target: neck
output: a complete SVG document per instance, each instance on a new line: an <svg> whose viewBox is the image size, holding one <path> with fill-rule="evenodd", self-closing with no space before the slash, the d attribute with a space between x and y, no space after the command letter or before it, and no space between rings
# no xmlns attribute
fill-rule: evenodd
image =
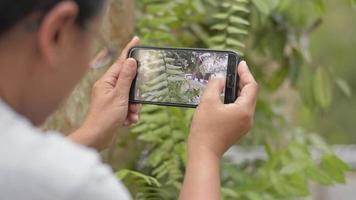
<svg viewBox="0 0 356 200"><path fill-rule="evenodd" d="M26 101L24 93L25 91L26 85L28 85L26 76L29 63L29 54L23 50L25 46L29 43L27 39L19 37L16 32L12 32L5 35L2 35L0 39L0 98L16 111L18 113L24 115L25 105L25 101Z"/></svg>

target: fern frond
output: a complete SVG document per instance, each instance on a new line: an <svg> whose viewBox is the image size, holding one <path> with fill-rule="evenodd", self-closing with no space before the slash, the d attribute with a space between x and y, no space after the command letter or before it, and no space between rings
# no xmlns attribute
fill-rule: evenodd
<svg viewBox="0 0 356 200"><path fill-rule="evenodd" d="M166 199L168 194L161 188L162 186L156 178L134 171L126 169L122 169L116 173L116 176L123 181L128 188L129 188L132 195L136 200L147 200L162 199Z"/></svg>
<svg viewBox="0 0 356 200"><path fill-rule="evenodd" d="M210 26L211 30L215 30L216 34L210 38L210 47L217 49L230 49L235 50L241 52L246 47L242 42L244 38L248 33L248 26L250 25L249 20L245 19L250 11L247 5L248 1L246 0L236 0L232 1L228 0L224 0L220 8L219 12L214 15L215 22Z"/></svg>
<svg viewBox="0 0 356 200"><path fill-rule="evenodd" d="M186 151L186 144L185 142L189 131L190 121L192 117L193 111L176 108L166 108L149 105L144 105L142 109L141 118L141 122L131 130L133 133L138 135L138 139L152 146L147 158L145 158L144 163L151 168L152 168L151 175L155 177L165 186L173 187L176 195L177 195L180 188L183 177Z"/></svg>

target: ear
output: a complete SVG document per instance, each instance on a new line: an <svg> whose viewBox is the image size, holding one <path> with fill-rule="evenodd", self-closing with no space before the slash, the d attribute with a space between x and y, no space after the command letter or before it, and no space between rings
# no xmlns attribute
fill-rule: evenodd
<svg viewBox="0 0 356 200"><path fill-rule="evenodd" d="M49 66L55 65L53 64L58 62L59 57L58 56L58 52L61 47L61 41L65 34L70 33L76 25L75 23L79 10L77 4L73 1L63 1L58 3L55 7L51 9L44 18L39 28L38 33L37 47L41 57L42 57Z"/></svg>

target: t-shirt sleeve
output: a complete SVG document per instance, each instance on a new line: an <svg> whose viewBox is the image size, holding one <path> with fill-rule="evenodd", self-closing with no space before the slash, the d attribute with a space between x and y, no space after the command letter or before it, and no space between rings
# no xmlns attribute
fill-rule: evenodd
<svg viewBox="0 0 356 200"><path fill-rule="evenodd" d="M68 200L131 200L130 196L128 192L121 182L116 179L111 171L107 166L101 164L94 168L92 172L83 185L79 186L79 187Z"/></svg>
<svg viewBox="0 0 356 200"><path fill-rule="evenodd" d="M49 132L43 135L43 131L35 127L27 120L17 115L10 109L4 106L0 99L0 189L0 200L108 200L130 200L129 192L115 176L110 166L103 163L98 152L87 147L75 144L63 136L55 132Z"/></svg>
<svg viewBox="0 0 356 200"><path fill-rule="evenodd" d="M130 194L123 184L117 179L110 166L102 162L98 153L93 149L72 143L67 139L55 134L47 135L46 145L48 145L47 151L52 151L51 155L56 154L56 166L52 166L47 168L55 169L59 171L51 171L51 174L57 174L53 178L58 185L55 189L57 193L61 191L67 194L63 196L65 200L131 200ZM64 175L61 179L57 179L60 174ZM47 156L43 156L48 160L51 159ZM64 187L64 190L60 190L61 187Z"/></svg>

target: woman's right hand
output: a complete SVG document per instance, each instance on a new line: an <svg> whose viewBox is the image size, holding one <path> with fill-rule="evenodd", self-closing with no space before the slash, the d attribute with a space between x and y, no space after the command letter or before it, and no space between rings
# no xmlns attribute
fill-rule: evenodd
<svg viewBox="0 0 356 200"><path fill-rule="evenodd" d="M207 88L205 90L200 103L194 115L191 130L188 141L188 148L190 153L205 151L213 154L219 158L235 143L252 128L258 90L258 85L249 70L245 61L242 61L238 67L238 73L240 77L240 95L234 103L230 104L223 104L221 101L220 95L224 88L226 82L222 79L216 78L209 81Z"/></svg>

